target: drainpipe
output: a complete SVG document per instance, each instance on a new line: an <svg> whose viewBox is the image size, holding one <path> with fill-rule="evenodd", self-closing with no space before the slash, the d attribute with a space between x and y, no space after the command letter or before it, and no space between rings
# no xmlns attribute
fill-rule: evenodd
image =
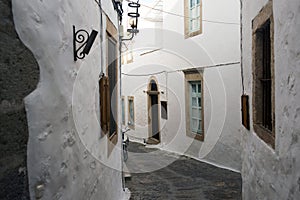
<svg viewBox="0 0 300 200"><path fill-rule="evenodd" d="M103 45L102 47L103 43L103 15L102 15L103 13L101 0L99 0L100 17L100 55L101 63L100 61L101 67L100 78L102 77L104 73L103 70Z"/></svg>
<svg viewBox="0 0 300 200"><path fill-rule="evenodd" d="M122 77L121 73L122 57L122 51L121 53L122 45L122 35L124 34L119 32L124 30L122 29L120 29L120 27L122 23L121 18L119 18L120 20L120 24L118 28L119 36L118 34L119 44L119 57L118 61L119 67L119 83L120 81L119 87L120 85L119 94L120 98L119 99L119 108L123 109L122 108L122 105L120 101L120 100L122 96ZM125 193L125 177L123 169L124 165L123 151L123 133L121 125L120 128L121 126L120 133L121 131L121 136L122 140L120 145L121 153L121 168L122 184L122 188ZM119 123L121 124L120 122L121 118L119 116ZM119 16L119 13L118 14Z"/></svg>
<svg viewBox="0 0 300 200"><path fill-rule="evenodd" d="M121 49L122 47L122 37L120 31L120 27L119 30L119 60L118 58L119 64L119 73L120 71L119 75L120 89L119 94L120 92L120 96L119 100L121 99L122 95L122 82L121 77L122 79L121 74L121 67L122 61L121 63L122 55ZM121 127L121 135L122 139L121 144L121 149L120 147L121 151L120 150L121 154L121 167L122 173L121 171L122 177L122 183L123 191L125 191L125 178L123 170L123 167L124 163L123 165L124 160L123 155L123 132ZM119 103L120 107L122 110L122 105L123 104ZM119 120L120 122L120 119Z"/></svg>
<svg viewBox="0 0 300 200"><path fill-rule="evenodd" d="M242 22L243 18L242 16L243 4L243 0L240 0L240 56L241 62L240 60L241 64L241 73L242 89L242 93L244 96L245 92L244 81L243 64L243 20Z"/></svg>

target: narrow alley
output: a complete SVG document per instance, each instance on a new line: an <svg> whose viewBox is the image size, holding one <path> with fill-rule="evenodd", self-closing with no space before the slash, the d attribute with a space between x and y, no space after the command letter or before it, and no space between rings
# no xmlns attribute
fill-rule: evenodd
<svg viewBox="0 0 300 200"><path fill-rule="evenodd" d="M131 200L153 200L158 199L162 200L169 199L193 199L210 200L241 199L241 174L218 168L213 166L184 156L179 156L175 154L152 148L147 148L142 144L130 142L128 150L129 154L126 164L131 174L131 178L126 179L126 187L128 187L131 192ZM158 165L169 161L174 161L171 164L156 171L143 173L139 170L145 169L146 165L155 163ZM156 152L155 162L146 154ZM134 154L139 153L139 156Z"/></svg>
<svg viewBox="0 0 300 200"><path fill-rule="evenodd" d="M220 200L300 200L300 14L300 0L89 0L0 0L0 200Z"/></svg>

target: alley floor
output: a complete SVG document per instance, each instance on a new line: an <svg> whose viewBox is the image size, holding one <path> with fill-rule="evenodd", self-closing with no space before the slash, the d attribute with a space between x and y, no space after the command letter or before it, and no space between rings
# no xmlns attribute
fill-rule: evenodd
<svg viewBox="0 0 300 200"><path fill-rule="evenodd" d="M128 169L131 174L131 178L126 180L126 186L131 192L131 200L173 200L177 199L194 200L221 200L233 199L231 200L241 199L241 177L239 173L237 173L219 168L213 166L184 156L180 156L161 150L151 148L147 148L141 144L131 142L128 147L129 155L128 159L126 163ZM152 164L152 168L148 166ZM156 168L158 170L152 170Z"/></svg>

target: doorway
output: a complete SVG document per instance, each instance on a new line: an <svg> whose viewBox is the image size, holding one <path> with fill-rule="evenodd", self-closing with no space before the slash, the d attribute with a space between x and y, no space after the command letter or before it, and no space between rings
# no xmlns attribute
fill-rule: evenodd
<svg viewBox="0 0 300 200"><path fill-rule="evenodd" d="M149 134L149 142L154 143L159 143L160 141L159 121L159 93L157 84L155 80L153 79L151 79L149 84L148 91L148 108Z"/></svg>

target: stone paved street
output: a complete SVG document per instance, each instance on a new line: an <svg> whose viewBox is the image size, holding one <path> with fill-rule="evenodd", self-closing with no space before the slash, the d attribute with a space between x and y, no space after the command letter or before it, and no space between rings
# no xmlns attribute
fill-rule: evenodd
<svg viewBox="0 0 300 200"><path fill-rule="evenodd" d="M240 174L215 167L211 165L183 156L178 156L161 150L146 148L141 144L131 142L128 149L129 153L129 157L126 164L132 176L131 179L126 180L126 186L131 192L131 200L152 200L157 199L161 200L186 199L208 200L241 199L241 178ZM152 172L147 166L154 164L157 167L162 168ZM166 167L161 167L172 161L175 161ZM135 173L145 171L145 173Z"/></svg>

